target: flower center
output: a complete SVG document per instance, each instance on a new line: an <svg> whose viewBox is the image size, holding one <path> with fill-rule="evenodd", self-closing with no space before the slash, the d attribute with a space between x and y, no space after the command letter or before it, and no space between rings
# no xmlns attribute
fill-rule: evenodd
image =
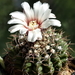
<svg viewBox="0 0 75 75"><path fill-rule="evenodd" d="M30 21L29 24L29 28L33 30L39 27L38 26L38 25L36 21Z"/></svg>

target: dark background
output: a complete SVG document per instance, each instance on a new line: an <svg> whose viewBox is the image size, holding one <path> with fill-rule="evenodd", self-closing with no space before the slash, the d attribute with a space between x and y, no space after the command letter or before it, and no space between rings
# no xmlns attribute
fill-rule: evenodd
<svg viewBox="0 0 75 75"><path fill-rule="evenodd" d="M74 46L75 40L75 0L39 0L42 2L48 2L50 4L50 8L51 8L53 13L56 15L57 19L61 21L62 25L62 27L58 29L60 29L64 32L65 32L64 35L65 36L63 37L68 36L69 42L71 42L72 43L71 48L73 48L73 51L70 51L73 56L75 56L75 44ZM37 0L0 0L0 56L4 56L5 54L6 42L10 41L8 39L8 38L10 34L8 31L8 28L12 25L8 25L7 23L8 19L9 21L10 19L9 13L10 13L17 10L18 11L22 11L21 3L25 1L29 2L31 6L32 6L34 2L39 1Z"/></svg>

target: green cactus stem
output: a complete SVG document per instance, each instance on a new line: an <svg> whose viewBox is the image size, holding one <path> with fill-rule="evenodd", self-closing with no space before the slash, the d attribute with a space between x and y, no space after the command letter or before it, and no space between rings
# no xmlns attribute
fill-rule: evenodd
<svg viewBox="0 0 75 75"><path fill-rule="evenodd" d="M45 29L44 32L42 32L43 39L35 42L34 43L30 42L27 41L26 38L20 39L18 35L16 35L15 39L13 38L9 44L8 43L9 48L7 48L8 53L4 59L5 64L5 68L9 75L54 75L55 72L61 71L62 68L66 63L68 59L68 46L69 46L67 42L66 40L65 42L65 38L63 38L62 34L63 36L62 32L60 33L56 32L55 29L54 29L50 27L50 29L49 27L46 31Z"/></svg>

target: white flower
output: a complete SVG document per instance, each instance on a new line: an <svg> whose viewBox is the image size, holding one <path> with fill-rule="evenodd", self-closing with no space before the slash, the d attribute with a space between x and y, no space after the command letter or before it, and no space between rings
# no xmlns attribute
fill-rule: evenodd
<svg viewBox="0 0 75 75"><path fill-rule="evenodd" d="M8 24L17 24L9 28L10 33L15 33L13 32L19 31L21 35L22 33L23 35L27 34L28 38L27 36L28 41L33 42L35 42L37 40L41 40L42 38L42 36L41 29L45 29L49 27L51 25L60 27L61 25L60 21L56 19L54 18L56 18L54 14L52 12L51 14L51 9L49 9L49 5L47 3L43 3L43 4L39 1L33 4L33 10L27 2L23 2L21 5L24 10L24 12L15 11L15 12L10 13L12 19L8 21Z"/></svg>

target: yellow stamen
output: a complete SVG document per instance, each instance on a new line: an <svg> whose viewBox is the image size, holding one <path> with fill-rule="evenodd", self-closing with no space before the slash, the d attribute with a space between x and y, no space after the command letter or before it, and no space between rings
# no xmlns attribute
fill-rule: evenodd
<svg viewBox="0 0 75 75"><path fill-rule="evenodd" d="M34 31L35 27L36 25L37 27L37 25L36 21L30 21L29 23L29 27L33 29Z"/></svg>

